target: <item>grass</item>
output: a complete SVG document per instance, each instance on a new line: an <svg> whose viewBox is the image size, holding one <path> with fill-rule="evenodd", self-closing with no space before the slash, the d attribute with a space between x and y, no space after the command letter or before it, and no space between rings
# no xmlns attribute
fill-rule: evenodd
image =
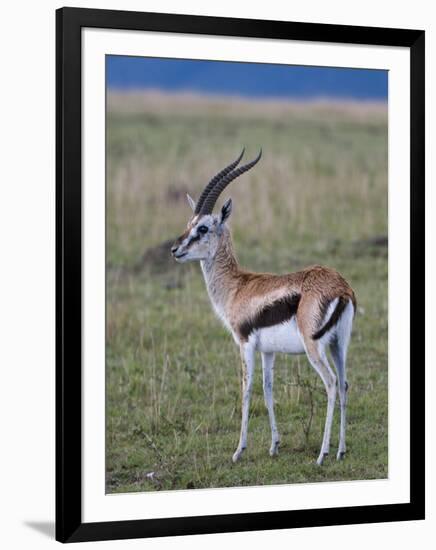
<svg viewBox="0 0 436 550"><path fill-rule="evenodd" d="M106 487L108 492L142 491L384 478L388 473L387 248L383 237L387 235L387 108L379 104L251 102L238 99L202 98L153 94L111 93L108 98L107 167L107 282ZM169 243L182 232L190 213L184 194L188 190L195 198L212 175L236 156L244 144L250 159L262 145L265 156L254 170L231 186L221 199L231 195L235 203L230 221L239 262L250 269L282 272L293 271L315 262L336 267L354 287L359 305L349 352L348 377L350 386L346 461L336 462L334 455L338 437L338 409L335 415L331 455L321 468L315 464L322 437L326 403L324 388L305 357L277 356L274 393L277 419L282 441L278 458L269 458L270 426L262 394L260 359L257 366L250 417L248 448L239 464L230 462L238 441L240 422L240 381L238 349L211 309L198 264L174 264L169 255Z"/></svg>

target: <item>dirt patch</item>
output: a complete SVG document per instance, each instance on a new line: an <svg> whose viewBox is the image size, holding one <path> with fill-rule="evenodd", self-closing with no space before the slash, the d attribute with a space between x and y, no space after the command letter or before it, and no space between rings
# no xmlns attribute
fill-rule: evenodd
<svg viewBox="0 0 436 550"><path fill-rule="evenodd" d="M142 256L132 268L132 273L138 273L145 269L146 269L154 273L165 273L174 270L177 266L176 262L171 255L171 247L173 244L173 240L167 240L157 245L149 248L145 250Z"/></svg>
<svg viewBox="0 0 436 550"><path fill-rule="evenodd" d="M355 255L367 255L375 257L381 256L386 257L388 253L388 235L380 235L365 239L359 240L353 242L352 247L353 251Z"/></svg>

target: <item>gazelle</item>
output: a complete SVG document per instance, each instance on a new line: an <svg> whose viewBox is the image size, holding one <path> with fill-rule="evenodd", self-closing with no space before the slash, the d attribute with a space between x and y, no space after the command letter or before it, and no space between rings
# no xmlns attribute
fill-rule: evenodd
<svg viewBox="0 0 436 550"><path fill-rule="evenodd" d="M278 453L280 438L275 419L273 396L273 370L275 353L306 354L310 363L322 379L327 393L327 409L323 439L317 463L321 465L329 450L332 424L336 397L336 383L338 378L340 406L340 433L337 459L342 459L346 451L346 413L347 401L346 358L356 306L355 296L351 287L337 271L328 267L315 265L297 272L282 275L249 272L240 267L233 251L231 235L226 223L232 211L232 201L228 198L218 215L212 213L217 199L230 182L253 167L260 160L262 151L252 162L237 168L244 152L237 159L211 179L196 203L188 194L188 200L193 212L185 231L175 242L171 250L173 256L179 262L198 260L201 266L210 300L216 313L230 332L239 347L242 361L242 418L239 444L233 456L233 462L238 461L246 447L250 402L256 351L261 352L262 359L264 399L268 411L272 438L269 452L272 457ZM329 364L326 351L329 347L337 375L333 371Z"/></svg>

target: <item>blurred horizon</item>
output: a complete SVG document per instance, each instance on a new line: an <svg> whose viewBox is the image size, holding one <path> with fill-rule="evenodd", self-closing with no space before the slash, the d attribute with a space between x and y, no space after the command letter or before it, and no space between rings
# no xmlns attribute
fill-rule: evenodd
<svg viewBox="0 0 436 550"><path fill-rule="evenodd" d="M112 91L159 91L177 93L190 93L208 95L237 96L246 98L263 99L314 100L319 99L370 101L388 101L388 72L383 70L347 68L280 65L236 62L154 58L107 55L106 60L106 81L108 89Z"/></svg>

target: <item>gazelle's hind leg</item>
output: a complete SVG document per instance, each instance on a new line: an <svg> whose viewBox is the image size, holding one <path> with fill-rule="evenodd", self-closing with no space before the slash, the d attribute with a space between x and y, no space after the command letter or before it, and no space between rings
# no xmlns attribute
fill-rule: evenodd
<svg viewBox="0 0 436 550"><path fill-rule="evenodd" d="M352 322L354 313L352 305L350 303L339 321L335 331L335 335L330 344L330 349L338 377L340 408L340 433L337 459L340 460L344 458L346 450L346 418L348 383L346 373L346 363L347 351L351 334Z"/></svg>
<svg viewBox="0 0 436 550"><path fill-rule="evenodd" d="M320 466L323 462L325 457L329 454L331 433L336 397L336 377L328 362L322 341L315 341L308 338L305 342L307 356L311 364L320 376L324 384L327 395L327 408L324 432L323 439L319 456L316 463Z"/></svg>
<svg viewBox="0 0 436 550"><path fill-rule="evenodd" d="M268 410L271 432L271 446L269 452L271 456L277 455L280 442L279 434L277 429L274 411L273 392L274 359L274 353L270 353L262 352L263 385L265 404Z"/></svg>
<svg viewBox="0 0 436 550"><path fill-rule="evenodd" d="M340 405L340 428L339 445L337 455L337 459L340 460L344 458L346 450L346 416L347 396L348 384L346 378L346 374L345 353L343 347L339 344L336 337L330 346L331 353L338 376L339 395Z"/></svg>

